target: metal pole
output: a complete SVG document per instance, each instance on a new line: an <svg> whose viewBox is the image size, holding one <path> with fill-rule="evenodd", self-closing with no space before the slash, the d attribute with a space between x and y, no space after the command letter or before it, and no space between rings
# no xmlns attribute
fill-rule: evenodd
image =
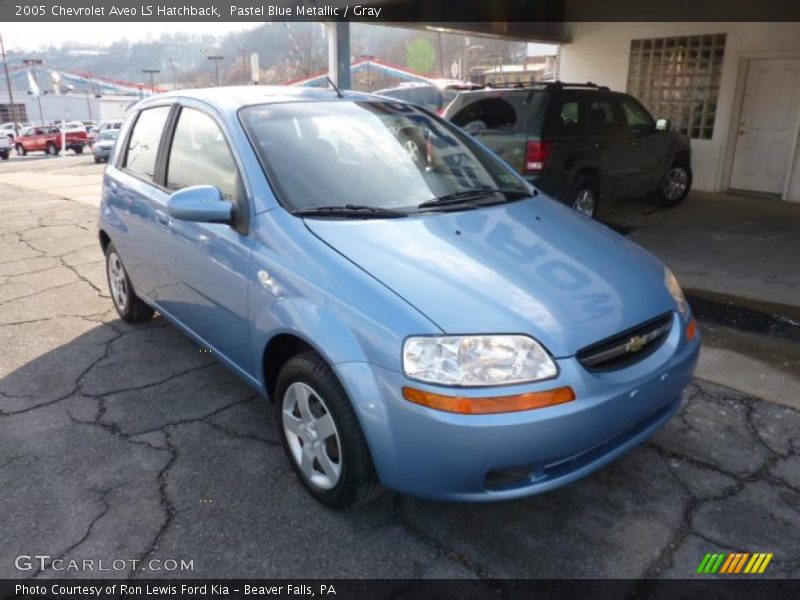
<svg viewBox="0 0 800 600"><path fill-rule="evenodd" d="M41 103L41 99L42 91L38 84L38 80L36 70L36 66L44 63L41 59L26 59L22 62L30 67L31 67L32 76L35 84L39 91L37 96L37 100L40 116L41 125L45 124L43 116L43 112Z"/></svg>
<svg viewBox="0 0 800 600"><path fill-rule="evenodd" d="M0 33L0 52L2 54L5 76L7 84L7 90L9 95L10 109L10 115L14 125L14 136L17 137L19 133L18 127L16 107L14 103L13 95L7 61L7 55L6 55L2 36Z"/></svg>
<svg viewBox="0 0 800 600"><path fill-rule="evenodd" d="M87 82L85 90L86 90L86 95L88 114L89 120L92 120L92 113L90 95L91 77L91 73L88 73L89 77L87 78Z"/></svg>
<svg viewBox="0 0 800 600"><path fill-rule="evenodd" d="M160 70L156 69L143 69L142 72L149 75L150 81L151 95L154 95L156 93L154 83L154 74L160 73Z"/></svg>
<svg viewBox="0 0 800 600"><path fill-rule="evenodd" d="M219 87L220 83L219 78L218 63L220 60L224 60L224 57L219 55L209 55L207 60L212 60L214 64L216 86Z"/></svg>

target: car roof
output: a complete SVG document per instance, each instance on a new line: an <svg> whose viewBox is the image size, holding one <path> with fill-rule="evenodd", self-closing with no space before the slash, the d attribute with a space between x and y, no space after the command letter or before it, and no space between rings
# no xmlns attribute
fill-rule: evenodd
<svg viewBox="0 0 800 600"><path fill-rule="evenodd" d="M172 91L154 96L138 102L129 108L134 110L166 100L189 99L196 99L222 110L235 110L243 106L272 103L335 100L339 98L335 90L328 88L311 88L296 86L231 86L227 87L190 89ZM356 100L381 99L371 94L342 90L343 100Z"/></svg>

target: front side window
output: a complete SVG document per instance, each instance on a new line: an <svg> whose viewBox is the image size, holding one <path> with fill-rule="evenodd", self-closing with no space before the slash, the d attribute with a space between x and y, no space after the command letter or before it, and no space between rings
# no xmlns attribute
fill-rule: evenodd
<svg viewBox="0 0 800 600"><path fill-rule="evenodd" d="M125 156L125 169L134 174L148 180L154 180L157 155L163 130L170 110L170 106L162 106L143 110L139 115L129 138Z"/></svg>
<svg viewBox="0 0 800 600"><path fill-rule="evenodd" d="M217 187L225 198L232 201L236 196L238 172L235 162L222 132L214 120L209 116L199 111L184 107L180 113L170 149L167 167L167 187L172 190L178 190L187 187L199 185L211 185Z"/></svg>
<svg viewBox="0 0 800 600"><path fill-rule="evenodd" d="M654 130L655 123L651 116L646 109L637 102L629 98L623 98L621 103L623 108L624 115L629 129L634 132L648 132Z"/></svg>
<svg viewBox="0 0 800 600"><path fill-rule="evenodd" d="M524 182L502 162L444 121L408 105L390 102L348 102L335 101L269 104L244 108L240 113L243 124L282 203L291 211L326 206L359 205L385 209L408 210L434 198L465 191L492 188L513 189L524 194L528 189Z"/></svg>

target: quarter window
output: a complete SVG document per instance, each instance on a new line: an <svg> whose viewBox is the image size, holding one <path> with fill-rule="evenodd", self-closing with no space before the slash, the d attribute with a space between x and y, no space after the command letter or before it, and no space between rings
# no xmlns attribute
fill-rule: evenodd
<svg viewBox="0 0 800 600"><path fill-rule="evenodd" d="M217 187L225 198L231 201L235 200L238 175L236 164L222 132L213 119L200 111L184 107L180 114L170 150L167 169L167 187L172 190L178 190L186 187L200 185L211 185Z"/></svg>
<svg viewBox="0 0 800 600"><path fill-rule="evenodd" d="M157 155L164 126L170 110L168 105L144 110L139 114L128 142L126 150L125 169L136 175L149 180L154 180Z"/></svg>
<svg viewBox="0 0 800 600"><path fill-rule="evenodd" d="M557 125L559 132L567 135L579 133L580 129L579 108L579 101L575 99L573 100L566 100L561 104L561 108Z"/></svg>

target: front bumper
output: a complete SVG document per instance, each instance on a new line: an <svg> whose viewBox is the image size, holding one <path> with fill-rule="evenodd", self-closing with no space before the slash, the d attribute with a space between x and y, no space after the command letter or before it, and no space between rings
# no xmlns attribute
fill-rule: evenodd
<svg viewBox="0 0 800 600"><path fill-rule="evenodd" d="M687 342L684 322L676 315L670 334L658 350L635 365L614 372L592 373L583 368L574 357L558 360L559 378L538 384L474 390L454 390L412 382L397 372L364 363L337 364L337 370L357 408L380 480L388 488L406 494L440 500L487 501L516 498L544 492L582 478L647 439L670 419L680 405L681 393L692 377L699 351L699 335ZM571 386L577 395L576 401L536 410L490 415L463 415L444 412L409 403L400 394L404 385L446 394L482 396L503 395ZM523 475L497 485L495 475L511 472Z"/></svg>

